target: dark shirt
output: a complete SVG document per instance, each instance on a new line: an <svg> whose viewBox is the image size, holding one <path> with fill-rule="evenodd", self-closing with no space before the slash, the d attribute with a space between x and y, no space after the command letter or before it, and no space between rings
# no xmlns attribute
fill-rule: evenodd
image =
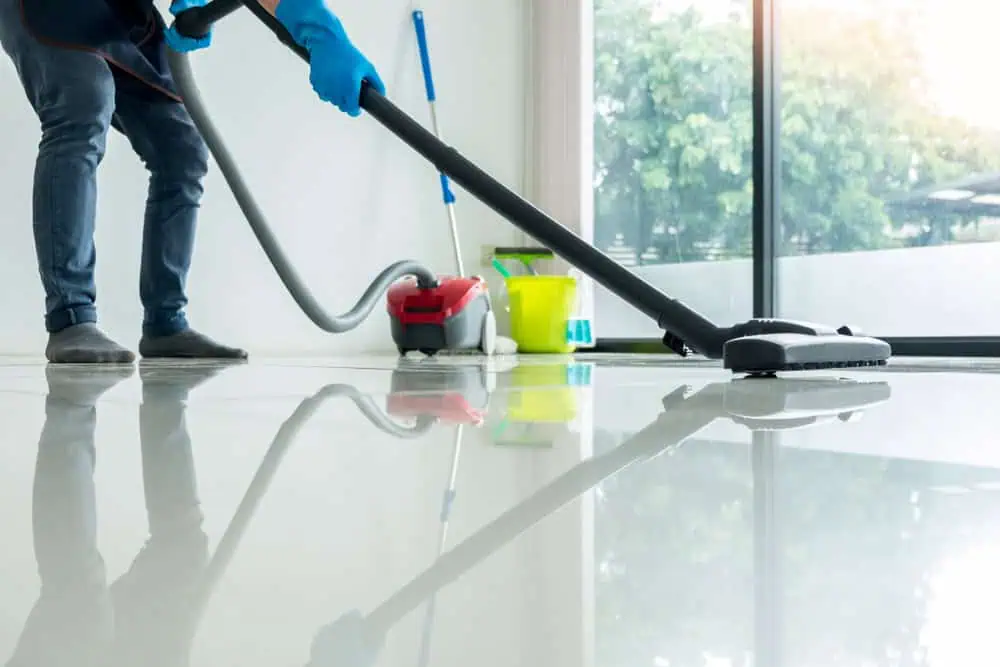
<svg viewBox="0 0 1000 667"><path fill-rule="evenodd" d="M159 45L158 40L152 39L156 32L157 10L152 0L103 0L123 26L128 40L135 44L142 56L151 62L156 62ZM117 67L113 68L116 84L119 90L128 90L131 94L150 101L161 101L165 98L152 88L139 82L134 76L124 75ZM79 3L85 0L72 0Z"/></svg>
<svg viewBox="0 0 1000 667"><path fill-rule="evenodd" d="M153 0L105 0L117 17L123 21L129 29L142 28L148 27L149 23L152 18L152 14L155 10Z"/></svg>
<svg viewBox="0 0 1000 667"><path fill-rule="evenodd" d="M156 93L159 99L175 101L179 100L167 59L167 48L163 37L166 17L162 16L151 0L25 0L20 4L25 25L35 34L46 41L94 52L105 58L121 74L118 78L145 92Z"/></svg>

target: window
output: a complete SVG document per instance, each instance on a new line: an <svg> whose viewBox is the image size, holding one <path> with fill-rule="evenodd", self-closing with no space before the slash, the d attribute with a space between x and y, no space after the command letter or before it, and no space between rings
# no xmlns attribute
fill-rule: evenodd
<svg viewBox="0 0 1000 667"><path fill-rule="evenodd" d="M995 92L991 50L1000 7L970 0L781 0L779 33L781 76L781 225L778 240L778 308L782 316L839 324L856 324L877 335L954 336L1000 334L1000 148L1000 97Z"/></svg>
<svg viewBox="0 0 1000 667"><path fill-rule="evenodd" d="M752 311L751 240L752 187L751 168L752 132L752 40L749 0L594 0L594 239L597 246L659 288L721 323L750 318ZM596 323L601 337L658 337L656 324L606 291L596 291Z"/></svg>

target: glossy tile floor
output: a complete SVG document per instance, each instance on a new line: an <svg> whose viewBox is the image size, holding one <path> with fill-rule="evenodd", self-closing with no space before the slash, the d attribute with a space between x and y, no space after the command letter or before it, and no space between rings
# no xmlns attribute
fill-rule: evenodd
<svg viewBox="0 0 1000 667"><path fill-rule="evenodd" d="M772 380L742 380L710 365L637 357L578 357L574 359L398 361L394 358L264 363L227 367L152 363L128 372L0 361L0 415L5 441L0 468L0 525L3 534L0 650L9 666L220 667L422 665L578 667L872 666L995 667L1000 661L995 623L1000 611L1000 366L958 362L897 363L882 371L805 373Z"/></svg>

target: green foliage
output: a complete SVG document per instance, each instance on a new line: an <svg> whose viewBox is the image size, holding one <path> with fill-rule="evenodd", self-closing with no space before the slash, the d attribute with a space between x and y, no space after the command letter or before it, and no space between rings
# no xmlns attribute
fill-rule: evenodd
<svg viewBox="0 0 1000 667"><path fill-rule="evenodd" d="M595 0L595 182L598 244L608 246L618 234L639 251L654 245L663 263L750 256L752 112L751 33L743 3L737 3L729 20L708 20L695 8L658 17L651 0ZM854 251L898 246L904 242L890 232L905 223L922 230L912 244L948 243L956 226L971 221L954 216L891 215L884 201L905 192L1000 168L1000 139L936 111L928 100L920 55L907 19L896 6L891 21L875 11L871 16L853 15L836 8L783 9L780 52L782 112L781 253L790 254Z"/></svg>

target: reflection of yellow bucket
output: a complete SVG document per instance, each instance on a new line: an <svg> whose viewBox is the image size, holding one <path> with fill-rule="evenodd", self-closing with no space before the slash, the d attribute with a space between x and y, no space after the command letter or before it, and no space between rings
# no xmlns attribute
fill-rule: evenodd
<svg viewBox="0 0 1000 667"><path fill-rule="evenodd" d="M509 396L507 417L512 421L535 423L566 423L575 419L578 409L577 400L578 387L568 385L567 364L521 364L511 371L511 389Z"/></svg>
<svg viewBox="0 0 1000 667"><path fill-rule="evenodd" d="M574 351L574 344L567 342L567 328L575 306L576 290L576 278L565 276L513 276L506 279L510 304L511 336L517 343L519 352L534 353L564 354Z"/></svg>

